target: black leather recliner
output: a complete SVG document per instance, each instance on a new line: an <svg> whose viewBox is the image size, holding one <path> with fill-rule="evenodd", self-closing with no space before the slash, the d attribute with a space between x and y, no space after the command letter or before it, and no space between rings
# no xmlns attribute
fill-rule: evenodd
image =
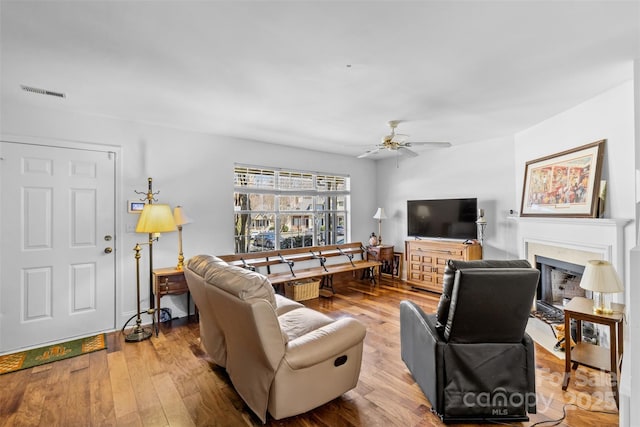
<svg viewBox="0 0 640 427"><path fill-rule="evenodd" d="M449 260L444 273L443 291L436 314L427 315L414 302L402 301L400 305L401 345L402 359L432 405L432 410L445 422L499 422L528 421L527 413L536 413L534 343L525 331L537 287L539 272L525 260L504 261L498 260L459 261Z"/></svg>

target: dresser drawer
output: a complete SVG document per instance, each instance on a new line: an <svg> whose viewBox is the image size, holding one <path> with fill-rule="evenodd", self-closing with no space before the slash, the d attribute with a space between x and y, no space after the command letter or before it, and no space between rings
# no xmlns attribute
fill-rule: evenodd
<svg viewBox="0 0 640 427"><path fill-rule="evenodd" d="M434 258L432 254L425 253L419 252L412 252L410 255L410 261L415 262L430 264L434 264Z"/></svg>
<svg viewBox="0 0 640 427"><path fill-rule="evenodd" d="M409 275L409 279L414 281L418 281L425 284L434 284L434 276L431 272L427 273L419 271L410 271Z"/></svg>
<svg viewBox="0 0 640 427"><path fill-rule="evenodd" d="M155 292L162 295L188 292L188 288L185 277L182 273L178 275L156 275L155 279Z"/></svg>

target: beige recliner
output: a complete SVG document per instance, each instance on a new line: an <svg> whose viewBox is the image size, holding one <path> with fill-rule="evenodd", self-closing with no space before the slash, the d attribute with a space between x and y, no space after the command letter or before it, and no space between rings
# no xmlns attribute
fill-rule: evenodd
<svg viewBox="0 0 640 427"><path fill-rule="evenodd" d="M265 423L268 411L275 420L303 413L329 401L356 387L360 371L365 327L353 318L334 319L275 293L271 284L264 275L227 264L215 257L200 255L190 259L185 269L187 283L200 312L201 340L204 348L218 365L225 367L236 390L250 408Z"/></svg>

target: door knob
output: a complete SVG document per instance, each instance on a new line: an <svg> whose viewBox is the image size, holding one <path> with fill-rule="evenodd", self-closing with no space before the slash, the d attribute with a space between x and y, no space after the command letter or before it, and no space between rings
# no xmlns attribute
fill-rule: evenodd
<svg viewBox="0 0 640 427"><path fill-rule="evenodd" d="M113 249L111 247L107 247L104 249L104 253L108 254L112 253Z"/></svg>

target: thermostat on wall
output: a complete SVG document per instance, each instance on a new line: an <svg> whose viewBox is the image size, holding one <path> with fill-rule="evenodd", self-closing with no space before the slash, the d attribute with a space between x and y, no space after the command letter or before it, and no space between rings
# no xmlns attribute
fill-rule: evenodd
<svg viewBox="0 0 640 427"><path fill-rule="evenodd" d="M146 203L143 201L128 201L128 212L131 213L141 213Z"/></svg>

